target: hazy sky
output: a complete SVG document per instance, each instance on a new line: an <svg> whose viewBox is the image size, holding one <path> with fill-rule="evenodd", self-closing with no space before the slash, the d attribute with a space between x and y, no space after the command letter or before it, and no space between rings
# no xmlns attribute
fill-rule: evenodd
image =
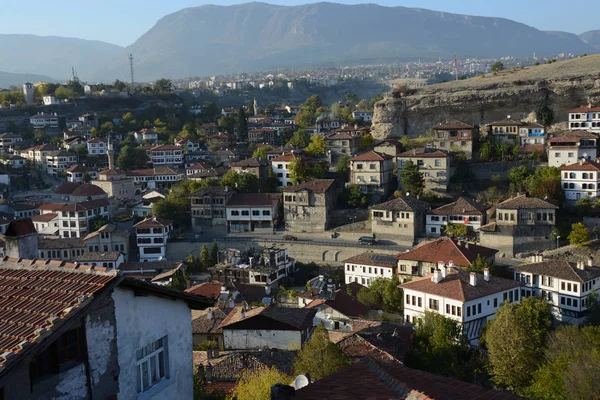
<svg viewBox="0 0 600 400"><path fill-rule="evenodd" d="M62 36L101 40L125 46L130 44L150 28L163 16L183 8L211 4L227 5L243 3L245 1L217 0L209 1L195 0L40 0L0 0L0 14L2 18L0 33L25 33L48 36ZM590 30L600 29L600 23L597 16L600 15L600 2L595 0L583 0L573 3L562 0L380 0L371 2L386 6L401 6L425 8L441 11L473 15L502 17L515 20L543 30L560 30L578 34ZM309 0L274 0L266 2L283 5L295 5L317 2ZM338 0L337 3L354 4L366 3L370 1Z"/></svg>

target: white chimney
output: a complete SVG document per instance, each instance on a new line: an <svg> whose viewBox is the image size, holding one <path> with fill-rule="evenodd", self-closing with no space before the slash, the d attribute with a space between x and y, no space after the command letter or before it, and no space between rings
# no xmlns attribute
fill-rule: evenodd
<svg viewBox="0 0 600 400"><path fill-rule="evenodd" d="M475 287L476 286L477 282L476 274L473 272L471 272L470 275L470 285Z"/></svg>
<svg viewBox="0 0 600 400"><path fill-rule="evenodd" d="M447 268L443 264L440 268L441 276L442 280L444 278L446 278L447 274Z"/></svg>
<svg viewBox="0 0 600 400"><path fill-rule="evenodd" d="M537 262L543 262L543 256L542 254L538 254L537 257Z"/></svg>
<svg viewBox="0 0 600 400"><path fill-rule="evenodd" d="M593 267L593 260L591 257L587 259L587 266L592 267Z"/></svg>
<svg viewBox="0 0 600 400"><path fill-rule="evenodd" d="M534 255L532 256L531 257L531 263L533 263L537 262L537 257L538 256Z"/></svg>
<svg viewBox="0 0 600 400"><path fill-rule="evenodd" d="M208 320L212 320L213 318L213 313L211 309L209 307L207 310L207 318Z"/></svg>
<svg viewBox="0 0 600 400"><path fill-rule="evenodd" d="M585 270L585 263L582 261L578 261L577 264L577 268L581 270Z"/></svg>
<svg viewBox="0 0 600 400"><path fill-rule="evenodd" d="M252 266L252 264L254 257L249 257L249 265Z"/></svg>
<svg viewBox="0 0 600 400"><path fill-rule="evenodd" d="M440 272L439 270L435 270L431 278L432 282L436 283L436 284L440 282L441 281L441 277Z"/></svg>
<svg viewBox="0 0 600 400"><path fill-rule="evenodd" d="M449 266L450 268L454 268L455 265L454 264L453 260L450 260L449 262Z"/></svg>
<svg viewBox="0 0 600 400"><path fill-rule="evenodd" d="M468 242L464 242L464 247L467 249L469 249L469 243Z"/></svg>
<svg viewBox="0 0 600 400"><path fill-rule="evenodd" d="M490 275L489 268L485 268L484 271L484 279L485 281L489 281L490 279Z"/></svg>

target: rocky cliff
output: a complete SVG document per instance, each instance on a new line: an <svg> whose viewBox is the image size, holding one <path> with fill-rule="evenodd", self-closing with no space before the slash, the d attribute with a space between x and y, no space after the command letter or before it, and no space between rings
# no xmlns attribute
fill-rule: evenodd
<svg viewBox="0 0 600 400"><path fill-rule="evenodd" d="M458 119L467 123L480 125L505 118L509 115L516 119L522 119L545 104L553 108L557 121L566 120L569 109L590 103L600 104L600 55L592 55L571 60L513 70L503 71L496 75L489 74L465 80L442 83L417 89L397 88L385 96L383 100L376 104L373 123L373 134L375 138L399 137L403 135L417 136L426 132L439 122L448 119Z"/></svg>

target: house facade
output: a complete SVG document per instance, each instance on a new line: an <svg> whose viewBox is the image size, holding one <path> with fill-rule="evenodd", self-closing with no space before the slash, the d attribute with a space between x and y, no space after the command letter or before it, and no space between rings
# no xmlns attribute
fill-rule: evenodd
<svg viewBox="0 0 600 400"><path fill-rule="evenodd" d="M343 128L344 129L339 129L332 133L325 136L325 142L327 155L329 159L330 164L334 165L339 159L345 156L355 156L359 150L361 141L363 134L362 130L355 130Z"/></svg>
<svg viewBox="0 0 600 400"><path fill-rule="evenodd" d="M240 193L232 195L226 205L226 215L228 232L254 232L273 233L280 220L280 194Z"/></svg>
<svg viewBox="0 0 600 400"><path fill-rule="evenodd" d="M184 152L182 147L177 146L173 145L162 145L153 147L148 151L148 155L153 166L174 166L182 164L183 160L183 156Z"/></svg>
<svg viewBox="0 0 600 400"><path fill-rule="evenodd" d="M236 191L230 188L216 187L208 187L190 195L191 209L192 227L194 231L202 231L202 227L215 226L227 226L227 213L226 204Z"/></svg>
<svg viewBox="0 0 600 400"><path fill-rule="evenodd" d="M371 283L374 279L383 278L391 279L392 277L397 276L397 261L396 256L387 254L381 254L370 252L366 252L342 261L344 262L344 280L347 285L355 281L363 286L369 287Z"/></svg>
<svg viewBox="0 0 600 400"><path fill-rule="evenodd" d="M142 262L149 262L166 260L166 253L167 241L171 238L173 230L173 221L156 217L151 217L137 223L134 227L139 254L139 260Z"/></svg>
<svg viewBox="0 0 600 400"><path fill-rule="evenodd" d="M475 131L475 127L458 120L448 120L450 121L441 122L436 126L434 128L434 134L432 142L432 147L434 148L452 152L463 152L467 159L472 159L473 145L473 140Z"/></svg>
<svg viewBox="0 0 600 400"><path fill-rule="evenodd" d="M271 160L271 166L276 177L278 181L278 187L281 188L286 187L292 185L289 166L292 161L299 158L303 160L303 157L291 151L290 153L285 153Z"/></svg>
<svg viewBox="0 0 600 400"><path fill-rule="evenodd" d="M284 188L283 201L283 210L286 229L290 231L315 232L323 232L329 228L330 221L332 212L335 206L337 194L337 186L334 179L317 179L311 181Z"/></svg>
<svg viewBox="0 0 600 400"><path fill-rule="evenodd" d="M582 159L593 160L597 159L597 136L587 131L576 131L572 132L565 132L556 134L548 140L547 152L548 156L548 166L560 167L564 165L570 165L575 163Z"/></svg>
<svg viewBox="0 0 600 400"><path fill-rule="evenodd" d="M84 238L90 231L90 225L91 221L98 217L109 218L109 203L107 199L98 199L82 202L69 204L63 203L47 203L40 206L40 211L41 215L52 213L57 214L59 235L64 238Z"/></svg>
<svg viewBox="0 0 600 400"><path fill-rule="evenodd" d="M600 107L594 107L589 105L569 110L568 113L569 130L575 131L580 130L592 132L600 135Z"/></svg>
<svg viewBox="0 0 600 400"><path fill-rule="evenodd" d="M130 233L127 231L120 230L113 224L108 224L103 226L99 229L89 234L83 238L84 248L89 252L118 252L123 255L123 261L126 262L129 260L129 239Z"/></svg>
<svg viewBox="0 0 600 400"><path fill-rule="evenodd" d="M571 201L576 201L582 198L590 197L591 198L597 198L599 194L600 176L600 164L596 161L590 161L582 159L578 162L567 166L560 167L561 173L561 184L566 200Z"/></svg>
<svg viewBox="0 0 600 400"><path fill-rule="evenodd" d="M378 153L374 151L370 151L353 157L350 161L350 183L358 185L362 193L378 193L384 197L390 194L393 189L393 165L394 157L387 154Z"/></svg>
<svg viewBox="0 0 600 400"><path fill-rule="evenodd" d="M449 183L450 173L450 157L445 151L423 148L425 149L416 149L398 154L396 159L398 168L397 175L401 176L403 169L409 160L417 166L424 179L425 189L445 192Z"/></svg>
<svg viewBox="0 0 600 400"><path fill-rule="evenodd" d="M463 197L459 197L455 202L439 207L428 212L426 222L426 235L432 237L440 237L444 232L449 224L459 224L467 226L469 232L477 232L480 227L486 223L486 207L470 199Z"/></svg>
<svg viewBox="0 0 600 400"><path fill-rule="evenodd" d="M254 175L262 181L266 180L268 175L268 171L271 167L270 163L266 160L253 158L249 158L243 160L237 161L230 164L230 169L242 174L248 173Z"/></svg>
<svg viewBox="0 0 600 400"><path fill-rule="evenodd" d="M425 235L426 219L426 214L430 209L429 204L410 196L405 196L372 206L370 210L372 225L371 229L373 234L382 235L393 235L394 239L398 240L403 243L413 245L417 238Z"/></svg>

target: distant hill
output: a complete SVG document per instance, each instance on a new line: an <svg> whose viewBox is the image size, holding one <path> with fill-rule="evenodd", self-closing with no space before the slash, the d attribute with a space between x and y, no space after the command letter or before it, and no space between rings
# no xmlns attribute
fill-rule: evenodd
<svg viewBox="0 0 600 400"><path fill-rule="evenodd" d="M42 75L28 74L18 74L3 72L0 71L0 88L8 89L11 86L17 86L20 88L24 83L29 82L34 83L42 81L49 82L56 82L56 80L47 76Z"/></svg>
<svg viewBox="0 0 600 400"><path fill-rule="evenodd" d="M71 68L74 67L79 76L84 80L88 79L92 71L96 71L107 59L112 59L121 51L122 47L104 42L62 37L45 37L32 35L0 34L0 71L20 74L24 73L48 75L60 80L67 80L71 75Z"/></svg>
<svg viewBox="0 0 600 400"><path fill-rule="evenodd" d="M453 58L455 53L459 58L475 57L532 56L534 52L539 56L554 55L565 52L575 54L592 53L596 50L574 35L546 33L521 23L505 19L462 15L405 7L385 7L371 4L349 5L322 3L288 7L255 2L232 6L219 6L209 5L185 9L166 16L132 45L121 51L117 59L100 72L98 76L125 79L128 73L127 54L134 53L137 76L144 81L163 77L178 77L259 70L374 61Z"/></svg>
<svg viewBox="0 0 600 400"><path fill-rule="evenodd" d="M600 51L600 30L592 30L594 31L590 31L580 34L579 38L589 45Z"/></svg>

